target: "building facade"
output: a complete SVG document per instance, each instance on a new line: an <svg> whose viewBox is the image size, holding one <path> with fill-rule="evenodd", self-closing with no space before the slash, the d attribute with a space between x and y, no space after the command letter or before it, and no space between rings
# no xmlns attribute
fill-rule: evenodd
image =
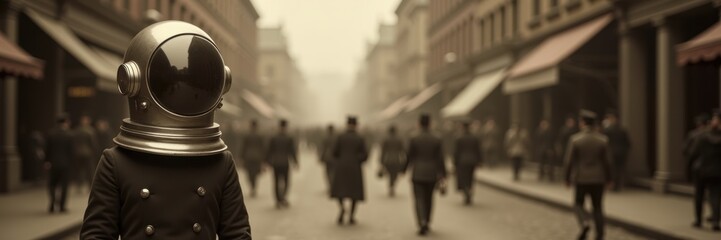
<svg viewBox="0 0 721 240"><path fill-rule="evenodd" d="M297 110L303 106L299 101L307 91L305 80L295 60L291 55L289 51L287 38L281 26L272 28L263 28L259 29L259 48L260 54L258 68L262 90L260 92L275 108L277 117L286 118L290 118L290 110Z"/></svg>
<svg viewBox="0 0 721 240"><path fill-rule="evenodd" d="M395 46L396 29L395 25L384 24L380 24L378 28L378 41L369 45L369 49L365 59L365 70L367 74L367 79L369 86L374 89L370 93L369 97L371 109L380 109L384 107L394 99L405 93L403 84L398 81L396 68L397 66L397 50Z"/></svg>
<svg viewBox="0 0 721 240"><path fill-rule="evenodd" d="M396 76L398 84L398 94L403 95L417 92L426 87L426 80L427 58L428 51L427 44L427 31L429 22L428 15L428 0L402 0L397 8L395 12L397 17L396 30L395 46L397 58L396 67L397 72Z"/></svg>

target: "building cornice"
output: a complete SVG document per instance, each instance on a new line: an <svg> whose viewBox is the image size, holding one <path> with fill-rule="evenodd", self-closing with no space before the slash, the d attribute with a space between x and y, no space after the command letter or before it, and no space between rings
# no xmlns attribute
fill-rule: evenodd
<svg viewBox="0 0 721 240"><path fill-rule="evenodd" d="M433 34L440 29L445 25L450 22L456 17L458 17L459 13L464 10L470 5L473 3L479 2L482 0L463 0L463 2L459 4L453 9L448 12L443 16L439 19L437 21L431 22L430 26L428 30L428 34L431 35Z"/></svg>

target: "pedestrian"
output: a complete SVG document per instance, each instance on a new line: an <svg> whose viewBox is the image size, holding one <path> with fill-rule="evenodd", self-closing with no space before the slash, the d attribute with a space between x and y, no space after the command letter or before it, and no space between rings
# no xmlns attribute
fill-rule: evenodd
<svg viewBox="0 0 721 240"><path fill-rule="evenodd" d="M40 131L34 130L27 134L23 134L27 136L22 137L23 143L19 145L22 163L22 180L37 184L41 179L42 175L43 164L45 157L45 139L43 135Z"/></svg>
<svg viewBox="0 0 721 240"><path fill-rule="evenodd" d="M557 135L555 148L557 153L556 160L556 166L563 167L565 159L566 148L568 145L570 140L573 135L579 132L579 130L576 122L577 116L573 114L567 114L565 120L564 125L560 128Z"/></svg>
<svg viewBox="0 0 721 240"><path fill-rule="evenodd" d="M109 128L109 124L107 120L103 119L97 119L95 126L97 143L97 147L98 147L96 156L100 156L104 150L115 145L112 140L112 134Z"/></svg>
<svg viewBox="0 0 721 240"><path fill-rule="evenodd" d="M502 133L499 131L493 118L489 118L485 123L481 131L481 138L482 150L484 162L486 167L494 167L500 162L502 151Z"/></svg>
<svg viewBox="0 0 721 240"><path fill-rule="evenodd" d="M687 161L686 171L687 179L694 184L694 206L695 220L692 225L693 227L700 228L702 225L702 221L704 205L706 201L706 188L705 184L699 176L700 161L696 158L691 158L693 148L698 139L707 131L709 130L709 116L705 114L700 114L695 119L695 128L690 131L687 135L687 138L684 147L683 154Z"/></svg>
<svg viewBox="0 0 721 240"><path fill-rule="evenodd" d="M699 185L703 186L709 195L708 200L711 206L712 215L710 219L712 226L712 230L717 232L721 230L720 222L721 220L721 110L715 109L708 130L702 132L695 141L694 145L691 152L690 159L697 159L698 165L696 176L701 182ZM701 227L702 221L701 222L703 203L703 195L699 199L695 199L696 209L696 221L693 226ZM701 189L696 189L697 193L705 190Z"/></svg>
<svg viewBox="0 0 721 240"><path fill-rule="evenodd" d="M80 233L80 239L229 239L248 240L252 239L249 219L233 157L221 137L219 126L214 120L214 114L220 106L223 94L230 89L231 75L212 39L198 27L179 21L162 21L149 26L142 30L131 40L117 75L118 88L122 94L128 97L130 117L123 120L119 133L113 140L118 145L104 151L97 168Z"/></svg>
<svg viewBox="0 0 721 240"><path fill-rule="evenodd" d="M595 224L596 239L603 239L604 235L604 225L603 204L604 188L612 185L611 167L610 164L612 156L609 147L608 138L602 134L594 130L596 121L596 114L590 111L582 110L580 114L580 124L581 132L577 133L572 136L565 155L566 160L565 175L565 179L567 187L575 186L574 208L581 230L578 239L586 239L590 227L589 222L591 218L584 207L584 203L587 196L590 197L593 209L593 220Z"/></svg>
<svg viewBox="0 0 721 240"><path fill-rule="evenodd" d="M700 114L695 117L695 127L687 133L686 141L685 141L683 150L683 154L687 161L687 170L686 174L689 181L693 182L695 178L694 178L698 165L697 159L691 159L690 156L696 141L704 132L708 131L710 126L709 121L710 120L709 115L705 114Z"/></svg>
<svg viewBox="0 0 721 240"><path fill-rule="evenodd" d="M274 175L274 189L277 208L289 207L289 203L287 200L287 194L290 188L289 169L291 165L297 169L299 166L297 156L296 145L295 141L288 133L288 121L283 119L279 121L279 130L277 134L270 139L265 159L267 164L272 167Z"/></svg>
<svg viewBox="0 0 721 240"><path fill-rule="evenodd" d="M546 178L550 181L554 181L556 164L555 163L556 159L555 154L555 148L554 150L555 143L553 134L550 128L550 123L544 119L540 121L536 134L535 139L536 152L538 161L539 169L538 178L540 182Z"/></svg>
<svg viewBox="0 0 721 240"><path fill-rule="evenodd" d="M263 159L266 153L266 144L258 129L258 123L255 119L249 121L249 131L242 139L240 149L240 157L242 165L247 175L247 177L251 187L250 192L251 197L257 197L257 180L262 170L262 165Z"/></svg>
<svg viewBox="0 0 721 240"><path fill-rule="evenodd" d="M427 235L430 230L431 215L433 206L433 193L436 186L445 186L446 169L441 139L433 135L430 130L431 122L430 116L426 114L421 114L419 121L420 133L412 138L411 137L407 155L407 161L405 169L411 168L412 174L412 182L417 221L419 228L418 235Z"/></svg>
<svg viewBox="0 0 721 240"><path fill-rule="evenodd" d="M608 110L605 115L605 118L603 124L603 133L608 137L612 160L612 171L614 186L613 190L617 192L621 190L621 188L625 186L625 182L627 159L631 146L627 131L618 123L618 117L615 110Z"/></svg>
<svg viewBox="0 0 721 240"><path fill-rule="evenodd" d="M76 164L74 168L76 173L78 188L78 192L81 193L87 184L89 190L92 179L99 157L97 154L98 148L97 137L94 129L91 124L92 120L90 116L84 113L80 118L80 124L75 131L75 156Z"/></svg>
<svg viewBox="0 0 721 240"><path fill-rule="evenodd" d="M384 139L382 143L380 160L382 169L380 173L387 173L389 182L389 196L395 196L395 188L397 177L402 172L405 165L406 155L405 147L402 140L397 134L397 130L395 126L391 126L388 130L388 136Z"/></svg>
<svg viewBox="0 0 721 240"><path fill-rule="evenodd" d="M511 162L513 174L513 181L520 181L520 173L524 159L527 157L529 144L528 134L525 129L521 128L518 123L512 123L511 128L507 131L505 140L505 144L507 155Z"/></svg>
<svg viewBox="0 0 721 240"><path fill-rule="evenodd" d="M472 203L473 186L475 169L481 164L482 157L481 144L478 138L471 133L470 124L468 123L462 123L462 135L456 139L453 157L454 167L456 175L457 189L463 193L464 197L464 205L471 205Z"/></svg>
<svg viewBox="0 0 721 240"><path fill-rule="evenodd" d="M335 129L333 125L328 125L327 127L325 136L323 136L321 141L317 145L318 154L320 162L324 165L325 173L325 177L328 189L328 193L330 193L332 184L334 165L333 152L333 148L335 141L337 137L335 133ZM321 135L319 133L315 135ZM321 137L315 137L319 139Z"/></svg>
<svg viewBox="0 0 721 240"><path fill-rule="evenodd" d="M45 169L49 170L48 188L50 201L49 212L52 213L57 209L61 212L66 212L67 189L69 184L74 155L73 135L70 129L70 119L64 114L57 118L57 126L48 133L45 152ZM60 190L60 197L56 196Z"/></svg>
<svg viewBox="0 0 721 240"><path fill-rule="evenodd" d="M363 178L362 165L367 159L368 155L368 151L365 140L357 133L357 127L358 123L356 117L350 116L347 120L347 128L345 132L337 137L336 141L333 148L334 172L333 182L331 185L331 197L338 200L340 212L337 222L341 226L344 222L344 218L346 211L344 204L344 200L350 201L350 212L348 216L348 223L352 225L356 223L355 217L357 202L365 199L364 183Z"/></svg>

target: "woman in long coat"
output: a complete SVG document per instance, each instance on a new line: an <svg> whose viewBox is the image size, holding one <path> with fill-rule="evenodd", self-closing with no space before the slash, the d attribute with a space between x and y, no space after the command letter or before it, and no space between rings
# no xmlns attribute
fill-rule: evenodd
<svg viewBox="0 0 721 240"><path fill-rule="evenodd" d="M357 120L353 117L349 117L348 122L348 128L346 132L339 135L333 148L334 166L334 174L331 186L331 197L339 200L340 212L337 222L343 224L345 213L345 208L343 203L345 199L350 200L351 204L349 219L349 224L355 224L355 218L356 202L364 200L364 189L362 167L362 163L366 161L368 153L364 139L356 132Z"/></svg>
<svg viewBox="0 0 721 240"><path fill-rule="evenodd" d="M391 126L388 131L388 137L383 140L380 161L384 171L388 174L389 182L389 195L393 197L395 193L394 189L397 177L404 169L405 163L405 148L401 139L401 138L397 136L396 126Z"/></svg>

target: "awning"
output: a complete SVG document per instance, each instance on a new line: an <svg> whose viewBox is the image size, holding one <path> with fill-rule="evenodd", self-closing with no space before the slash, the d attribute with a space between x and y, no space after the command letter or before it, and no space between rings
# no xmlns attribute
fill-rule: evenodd
<svg viewBox="0 0 721 240"><path fill-rule="evenodd" d="M699 35L688 41L677 45L677 61L679 65L685 65L690 63L694 63L702 61L711 61L721 57L721 22L714 25Z"/></svg>
<svg viewBox="0 0 721 240"><path fill-rule="evenodd" d="M242 109L236 105L233 104L228 102L225 100L223 100L223 104L221 108L220 109L221 112L227 114L231 116L237 117L241 117L242 115Z"/></svg>
<svg viewBox="0 0 721 240"><path fill-rule="evenodd" d="M378 113L377 118L382 121L385 120L391 119L395 117L404 110L404 107L406 107L409 100L411 96L407 95L400 98L393 102L380 112Z"/></svg>
<svg viewBox="0 0 721 240"><path fill-rule="evenodd" d="M274 109L275 109L276 114L278 117L287 119L292 117L293 114L286 108L279 104L276 104Z"/></svg>
<svg viewBox="0 0 721 240"><path fill-rule="evenodd" d="M10 75L26 77L37 79L43 78L43 71L44 65L43 61L35 58L10 41L0 32L0 72L8 73Z"/></svg>
<svg viewBox="0 0 721 240"><path fill-rule="evenodd" d="M442 117L458 117L467 115L470 111L488 96L501 82L505 74L505 69L506 68L480 75L474 78L472 82L446 106L441 111Z"/></svg>
<svg viewBox="0 0 721 240"><path fill-rule="evenodd" d="M270 119L274 118L275 114L275 110L263 99L259 96L252 92L246 89L244 89L241 94L241 97L252 107L259 113L263 116Z"/></svg>
<svg viewBox="0 0 721 240"><path fill-rule="evenodd" d="M96 84L98 89L119 94L116 81L116 71L120 64L114 65L106 59L109 57L104 57L99 54L89 46L80 40L65 24L61 22L42 15L26 8L24 12L42 29L56 42L90 70L97 78ZM106 53L109 55L115 55L114 59L123 59L112 53Z"/></svg>
<svg viewBox="0 0 721 240"><path fill-rule="evenodd" d="M432 85L423 90L414 97L408 101L405 108L405 112L409 112L414 110L418 108L438 93L442 90L440 83L436 83Z"/></svg>
<svg viewBox="0 0 721 240"><path fill-rule="evenodd" d="M508 72L508 79L504 81L503 90L505 94L511 94L533 90L554 85L558 83L559 79L559 64L576 51L609 24L613 19L612 14L607 14L588 22L560 33L543 41L543 42L515 64Z"/></svg>

